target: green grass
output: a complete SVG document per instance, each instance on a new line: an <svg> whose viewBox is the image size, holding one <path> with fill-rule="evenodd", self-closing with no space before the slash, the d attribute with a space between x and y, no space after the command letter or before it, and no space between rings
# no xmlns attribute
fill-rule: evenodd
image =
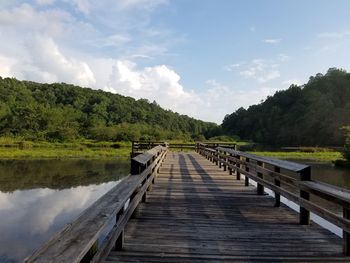
<svg viewBox="0 0 350 263"><path fill-rule="evenodd" d="M126 147L118 148L119 149L109 148L102 149L100 148L95 149L87 148L51 148L32 148L28 149L10 148L0 148L0 159L10 159L33 158L99 158L103 157L107 158L118 157L130 157L130 148Z"/></svg>
<svg viewBox="0 0 350 263"><path fill-rule="evenodd" d="M336 151L320 152L302 152L298 151L294 152L265 152L267 151L261 152L256 152L254 151L249 153L253 154L268 157L284 159L306 159L318 161L323 162L332 162L343 158L341 153Z"/></svg>
<svg viewBox="0 0 350 263"><path fill-rule="evenodd" d="M62 143L58 142L34 141L27 141L19 137L14 138L10 137L0 137L0 159L38 158L80 158L123 157L129 157L131 150L131 142L96 142L89 140L85 140L70 142L66 142Z"/></svg>
<svg viewBox="0 0 350 263"><path fill-rule="evenodd" d="M68 149L60 148L35 148L29 149L7 148L0 148L0 159L7 159L30 158L89 158L112 157L130 157L130 148L123 147L118 149L109 148L103 149L78 148L66 148Z"/></svg>

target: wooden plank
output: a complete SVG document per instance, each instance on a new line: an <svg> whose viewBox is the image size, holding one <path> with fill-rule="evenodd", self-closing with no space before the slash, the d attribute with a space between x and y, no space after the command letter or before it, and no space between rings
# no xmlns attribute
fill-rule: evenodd
<svg viewBox="0 0 350 263"><path fill-rule="evenodd" d="M156 158L154 162L150 165L139 175L130 175L125 178L117 185L99 199L87 209L75 220L69 224L29 257L24 261L29 262L52 262L53 259L56 262L80 262L97 241L101 234L109 224L111 219L115 218L117 214L124 209L126 203L138 189L141 184L152 174L153 170L159 166L161 161L165 155L164 152Z"/></svg>
<svg viewBox="0 0 350 263"><path fill-rule="evenodd" d="M318 196L320 196L328 200L349 208L350 208L350 191L349 191L345 189L341 188L318 181L304 181L299 183L300 187L305 190L309 191L309 192Z"/></svg>
<svg viewBox="0 0 350 263"><path fill-rule="evenodd" d="M250 159L270 164L274 166L277 166L291 171L298 172L308 167L308 165L301 164L293 162L282 160L266 157L264 157L247 153L240 151L235 150L221 147L218 147L217 149L231 154L236 155L242 156Z"/></svg>
<svg viewBox="0 0 350 263"><path fill-rule="evenodd" d="M314 262L346 262L347 258L342 256L342 239L314 224L308 226L298 225L298 214L281 203L279 207L274 207L274 199L266 195L260 196L255 194L255 188L251 186L246 187L243 180L236 180L236 176L231 175L216 166L212 166L210 161L195 153L169 153L163 164L152 191L148 196L147 203L140 206L138 216L128 222L125 232L125 244L123 251L111 252L106 262L237 262L246 262L254 260L269 262ZM265 180L240 167L235 169L244 175L248 174L253 180L260 179L262 184ZM281 189L272 182L273 190Z"/></svg>

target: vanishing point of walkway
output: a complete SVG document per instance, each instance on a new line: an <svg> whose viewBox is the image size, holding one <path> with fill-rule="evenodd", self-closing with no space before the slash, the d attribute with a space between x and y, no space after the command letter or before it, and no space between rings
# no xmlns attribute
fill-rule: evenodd
<svg viewBox="0 0 350 263"><path fill-rule="evenodd" d="M125 230L125 243L122 251L111 251L106 262L246 262L253 261L276 262L327 262L346 261L350 259L342 256L342 246L341 239L335 235L313 223L309 226L300 225L298 221L298 214L284 205L280 207L274 207L274 199L266 195L258 196L254 186L244 186L244 180L237 181L234 176L219 168L199 154L195 153L177 153L169 152L161 168L152 190L147 196L147 202L141 204L136 217L129 221Z"/></svg>

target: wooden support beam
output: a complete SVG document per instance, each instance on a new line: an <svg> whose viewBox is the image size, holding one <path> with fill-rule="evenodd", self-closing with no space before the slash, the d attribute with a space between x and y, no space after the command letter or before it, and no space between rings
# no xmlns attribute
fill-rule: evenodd
<svg viewBox="0 0 350 263"><path fill-rule="evenodd" d="M115 251L119 251L123 249L124 239L124 231L122 231L117 239L115 243Z"/></svg>
<svg viewBox="0 0 350 263"><path fill-rule="evenodd" d="M245 186L249 186L249 179L246 175L245 178ZM249 171L249 167L246 166L245 169L248 173ZM246 158L246 162L249 163L250 159L248 158Z"/></svg>
<svg viewBox="0 0 350 263"><path fill-rule="evenodd" d="M257 194L259 195L263 195L264 193L264 186L262 184L258 183L257 184ZM259 172L257 172L257 176L262 179L263 179L263 174ZM259 161L258 160L257 165L263 167L263 163Z"/></svg>
<svg viewBox="0 0 350 263"><path fill-rule="evenodd" d="M302 206L300 206L299 220L300 224L305 225L309 225L310 223L310 214L309 210L308 210ZM309 167L307 167L300 172L300 180L303 181L310 181L311 179L311 168ZM310 196L309 192L303 191L305 190L300 190L300 196L301 198L306 200L310 200Z"/></svg>
<svg viewBox="0 0 350 263"><path fill-rule="evenodd" d="M344 255L349 256L350 256L350 233L344 230L343 231L343 249ZM350 219L350 209L346 208L343 208L343 217L346 219Z"/></svg>
<svg viewBox="0 0 350 263"><path fill-rule="evenodd" d="M280 207L280 195L278 193L274 192L275 200L275 202L274 206L276 207ZM281 186L281 183L279 179L274 179L274 184L279 187ZM275 166L274 168L274 172L280 173L280 168Z"/></svg>

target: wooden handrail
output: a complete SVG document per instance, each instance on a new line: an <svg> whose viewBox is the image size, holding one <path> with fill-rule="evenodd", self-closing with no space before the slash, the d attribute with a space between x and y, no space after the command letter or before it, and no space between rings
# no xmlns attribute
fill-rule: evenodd
<svg viewBox="0 0 350 263"><path fill-rule="evenodd" d="M280 195L289 200L294 202L300 206L300 224L309 224L310 220L310 212L311 212L332 223L340 227L343 231L343 246L345 255L350 255L350 191L345 189L317 181L311 180L311 167L307 165L295 163L287 161L263 157L223 147L218 147L214 150L208 147L204 144L198 143L196 147L197 152L218 165L223 166L224 170L229 169L231 174L236 172L238 180L241 174L245 175L246 181L246 185L249 185L249 179L254 180L257 184L257 194L263 194L263 186L275 192L275 206L279 206L280 202ZM319 205L310 200L310 194L342 206L343 210L343 215L338 215L326 208Z"/></svg>
<svg viewBox="0 0 350 263"><path fill-rule="evenodd" d="M158 146L132 159L132 171L139 171L139 173L129 175L120 181L117 185L104 195L88 208L75 220L71 223L67 225L57 234L25 260L25 262L64 262L68 262L77 263L83 261L99 262L104 259L112 248L120 249L123 244L123 231L129 219L141 201L146 201L146 194L151 188L152 183L154 183L159 168L167 153L167 148L162 146ZM101 235L112 224L113 225L105 241L101 244L97 243Z"/></svg>

